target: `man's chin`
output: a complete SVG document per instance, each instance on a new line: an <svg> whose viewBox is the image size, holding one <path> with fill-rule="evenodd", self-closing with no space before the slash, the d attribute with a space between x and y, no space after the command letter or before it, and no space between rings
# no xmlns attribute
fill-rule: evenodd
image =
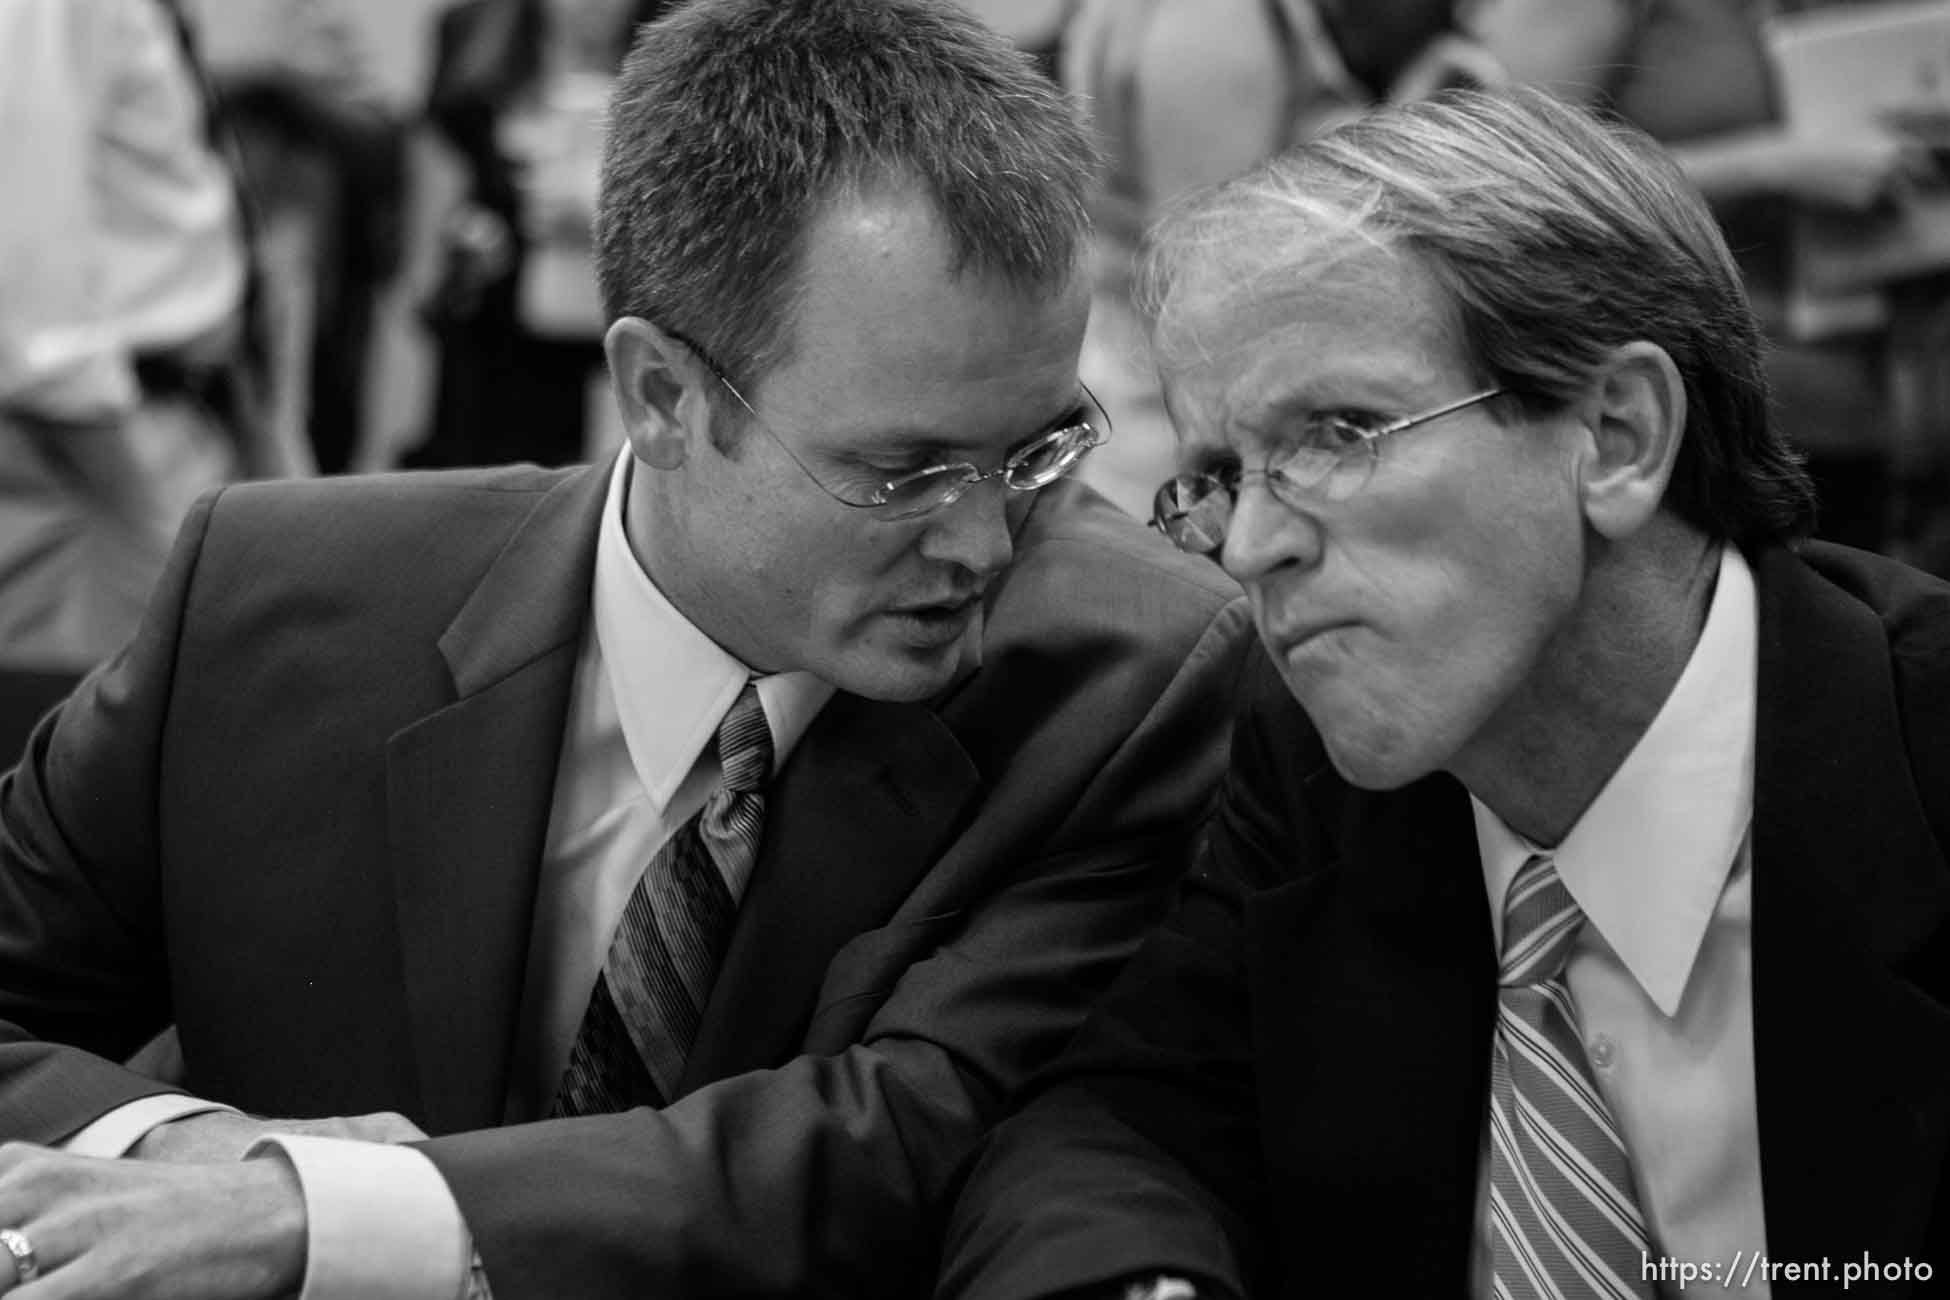
<svg viewBox="0 0 1950 1300"><path fill-rule="evenodd" d="M1350 785L1363 790L1379 793L1398 789L1411 783L1427 772L1362 761L1345 762L1330 750L1330 760L1337 773Z"/></svg>
<svg viewBox="0 0 1950 1300"><path fill-rule="evenodd" d="M980 639L966 638L959 642L923 649L909 646L881 647L856 662L837 685L853 694L889 702L916 702L935 698L971 674L980 663Z"/></svg>
<svg viewBox="0 0 1950 1300"><path fill-rule="evenodd" d="M1428 755L1399 744L1389 744L1389 737L1338 737L1331 731L1316 724L1331 764L1339 775L1351 785L1364 790L1383 792L1398 789L1430 774L1435 768Z"/></svg>

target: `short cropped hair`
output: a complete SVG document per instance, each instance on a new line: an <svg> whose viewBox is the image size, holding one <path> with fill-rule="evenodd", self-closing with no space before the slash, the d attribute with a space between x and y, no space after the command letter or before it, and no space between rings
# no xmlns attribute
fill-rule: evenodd
<svg viewBox="0 0 1950 1300"><path fill-rule="evenodd" d="M1100 163L1093 140L1063 94L1005 39L947 0L692 0L641 30L614 92L595 225L597 277L608 317L639 316L695 341L732 373L763 371L790 355L801 247L812 218L832 200L885 185L915 184L931 198L950 244L955 275L974 273L1030 291L1056 292L1076 274L1088 228L1083 199Z"/></svg>
<svg viewBox="0 0 1950 1300"><path fill-rule="evenodd" d="M1708 534L1747 548L1804 534L1813 523L1814 491L1798 457L1770 423L1762 338L1733 259L1704 201L1660 147L1637 130L1556 101L1539 90L1452 91L1429 100L1381 108L1184 202L1153 229L1139 283L1162 366L1185 362L1198 350L1197 322L1231 299L1298 292L1351 257L1378 249L1408 256L1434 276L1450 300L1456 332L1480 383L1505 387L1527 411L1561 410L1618 345L1646 339L1670 353L1684 382L1688 419L1665 504Z"/></svg>

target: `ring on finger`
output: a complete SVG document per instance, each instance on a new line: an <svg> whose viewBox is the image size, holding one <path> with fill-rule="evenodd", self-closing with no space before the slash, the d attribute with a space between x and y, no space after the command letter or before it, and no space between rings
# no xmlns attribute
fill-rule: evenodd
<svg viewBox="0 0 1950 1300"><path fill-rule="evenodd" d="M16 1272L16 1284L24 1284L35 1279L41 1270L34 1247L26 1235L15 1228L0 1228L0 1246L11 1256Z"/></svg>

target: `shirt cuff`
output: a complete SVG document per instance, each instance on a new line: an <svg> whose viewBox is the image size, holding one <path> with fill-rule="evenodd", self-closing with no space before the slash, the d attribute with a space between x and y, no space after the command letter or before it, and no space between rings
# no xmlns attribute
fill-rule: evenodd
<svg viewBox="0 0 1950 1300"><path fill-rule="evenodd" d="M459 1300L467 1283L473 1244L455 1200L433 1163L421 1153L401 1146L336 1138L271 1134L252 1143L245 1158L274 1153L289 1161L299 1178L307 1215L307 1263L299 1300Z"/></svg>
<svg viewBox="0 0 1950 1300"><path fill-rule="evenodd" d="M105 1158L121 1158L150 1130L166 1122L194 1114L230 1110L234 1108L177 1093L161 1093L138 1099L110 1110L59 1144L59 1149L73 1154Z"/></svg>

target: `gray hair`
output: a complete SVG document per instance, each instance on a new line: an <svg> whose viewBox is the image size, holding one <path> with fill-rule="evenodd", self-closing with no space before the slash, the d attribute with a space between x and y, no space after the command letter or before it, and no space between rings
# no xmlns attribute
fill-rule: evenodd
<svg viewBox="0 0 1950 1300"><path fill-rule="evenodd" d="M1099 165L1095 145L1062 93L1000 36L945 0L692 0L639 32L613 98L595 225L597 277L609 317L639 316L696 341L732 372L764 370L790 354L801 246L812 217L834 199L881 185L917 184L931 199L950 242L956 275L972 272L1030 291L1055 292L1075 275L1087 231L1084 197Z"/></svg>
<svg viewBox="0 0 1950 1300"><path fill-rule="evenodd" d="M1408 256L1431 273L1447 294L1457 334L1479 381L1504 387L1530 411L1556 410L1580 392L1614 348L1637 339L1656 343L1672 356L1685 386L1688 422L1666 501L1677 514L1714 536L1748 547L1805 533L1812 522L1814 492L1797 456L1770 423L1761 335L1731 255L1704 201L1659 146L1637 130L1560 103L1540 91L1452 92L1421 102L1384 107L1180 204L1151 233L1139 282L1162 365L1186 364L1202 347L1197 324L1226 302L1301 292L1353 258L1377 250Z"/></svg>

